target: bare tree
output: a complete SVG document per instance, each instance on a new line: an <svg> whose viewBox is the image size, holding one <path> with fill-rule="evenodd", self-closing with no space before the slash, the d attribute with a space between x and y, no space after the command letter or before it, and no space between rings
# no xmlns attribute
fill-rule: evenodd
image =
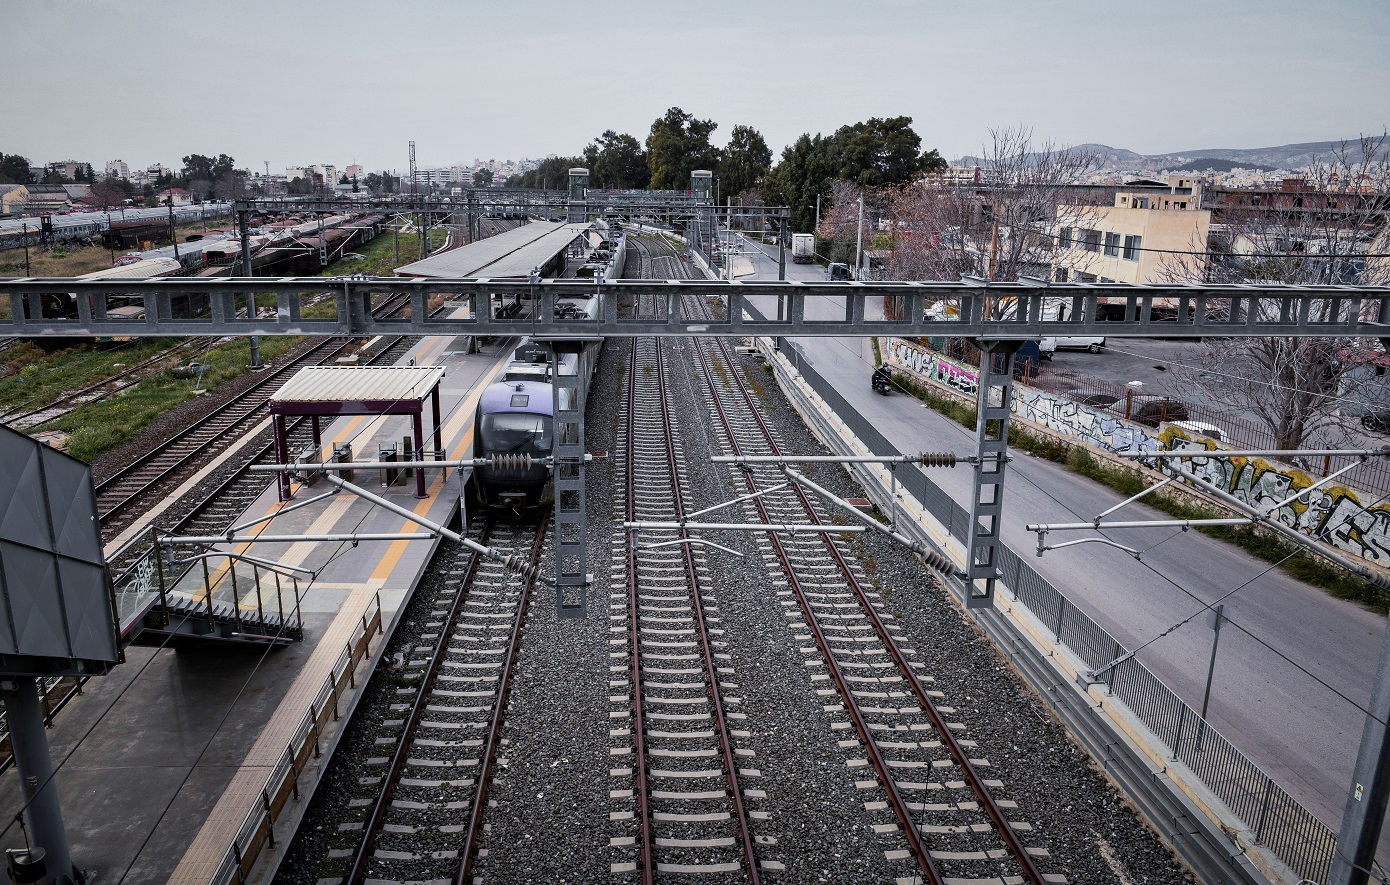
<svg viewBox="0 0 1390 885"><path fill-rule="evenodd" d="M1224 192L1217 208L1219 223L1213 224L1209 244L1195 244L1190 254L1169 257L1166 277L1174 282L1390 285L1390 262L1383 257L1387 246L1387 213L1390 209L1390 163L1387 159L1387 135L1383 134L1342 143L1327 160L1307 167L1302 178L1286 180L1280 188ZM1386 400L1369 384L1349 384L1385 351L1373 340L1321 337L1232 339L1209 342L1191 352L1186 361L1194 367L1178 374L1183 386L1233 410L1252 414L1271 431L1278 449L1297 449L1307 441L1334 445L1346 439L1347 420ZM1332 301L1315 302L1313 320L1335 308Z"/></svg>
<svg viewBox="0 0 1390 885"><path fill-rule="evenodd" d="M887 272L895 279L956 279L966 274L997 281L1014 281L1022 275L1048 276L1060 251L1057 234L1059 213L1072 225L1085 216L1091 199L1076 188L1098 164L1095 156L1046 141L1036 145L1029 127L990 130L990 143L983 148L979 180L963 183L933 174L899 188L891 199L896 239Z"/></svg>

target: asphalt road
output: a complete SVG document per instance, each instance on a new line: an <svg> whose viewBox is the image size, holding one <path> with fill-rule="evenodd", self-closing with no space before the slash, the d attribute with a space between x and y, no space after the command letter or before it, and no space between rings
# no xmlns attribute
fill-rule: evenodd
<svg viewBox="0 0 1390 885"><path fill-rule="evenodd" d="M1007 471L1003 539L1078 606L1129 648L1148 642L1138 658L1193 708L1201 708L1213 636L1202 607L1246 584L1225 601L1226 621L1220 633L1208 721L1334 831L1340 823L1386 623L1384 618L1304 584L1237 549L1197 533L1165 529L1115 530L1104 535L1143 552L1142 562L1117 549L1091 543L1030 558L1038 540L1025 524L1087 521L1124 499L1121 495L1052 463L1017 452ZM800 339L809 361L901 450L974 450L974 433L905 395L871 395L872 350L868 338ZM1179 342L1124 342L1125 354L1064 354L1060 359L1104 365L1125 380L1165 379L1158 357ZM973 473L967 468L933 471L932 478L961 505L968 507ZM750 256L757 277L777 279L776 249L766 247L772 257ZM787 260L787 279L824 279L824 269L816 265L796 265ZM1165 514L1132 504L1122 519L1166 519Z"/></svg>

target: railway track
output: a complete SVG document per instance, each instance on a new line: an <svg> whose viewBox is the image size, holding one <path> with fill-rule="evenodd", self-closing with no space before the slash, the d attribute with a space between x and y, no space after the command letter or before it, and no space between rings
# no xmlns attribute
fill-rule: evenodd
<svg viewBox="0 0 1390 885"><path fill-rule="evenodd" d="M365 819L344 821L338 829L363 835L339 872L348 885L372 881L468 881L500 745L501 728L533 582L473 553L465 559L461 547L454 560L435 564L456 585L437 596L434 607L410 651L400 654L385 677L399 684L389 717L375 725L375 744L391 748L391 755L366 760L369 772L359 783L380 787L375 798L365 810ZM483 542L505 553L527 556L533 572L540 560L548 524L533 526L497 523L479 527Z"/></svg>
<svg viewBox="0 0 1390 885"><path fill-rule="evenodd" d="M614 812L631 820L631 835L616 840L617 856L610 869L615 874L635 873L644 885L663 875L690 875L706 882L761 882L761 870L746 800L762 792L744 785L761 776L752 766L753 750L735 750L734 739L747 734L735 726L737 698L725 699L735 673L715 650L721 630L717 608L708 602L710 571L703 557L692 550L685 531L654 531L635 534L627 545L625 581L613 590L626 600L628 644L627 695L614 695L626 707L613 715L631 714L631 728L613 730L612 737L631 744L613 748L616 758L630 757L635 810ZM625 471L617 502L629 521L682 519L690 511L682 450L670 409L662 341L635 339L629 364L621 459ZM655 313L649 296L642 296L638 315ZM644 249L643 271L652 268Z"/></svg>
<svg viewBox="0 0 1390 885"><path fill-rule="evenodd" d="M847 734L841 745L864 755L853 762L864 771L856 784L865 794L864 808L880 818L875 832L896 835L902 843L885 851L886 860L903 866L899 881L939 884L952 881L1063 882L1062 875L1044 876L1037 863L1047 852L1022 841L1031 826L1017 818L1016 804L998 796L1004 785L984 774L989 760L972 757L973 742L958 735L965 726L950 719L953 709L944 705L913 649L905 645L859 567L830 534L784 536L770 532L758 545L768 552L769 581L786 588L779 591L794 622L812 680L821 684L828 711L845 717L831 726ZM697 339L698 366L713 424L728 455L779 455L781 447L722 339ZM735 480L748 494L761 493L742 505L749 520L769 524L828 523L820 508L773 465L750 465L735 469ZM708 316L705 305L686 302L685 309L690 316Z"/></svg>
<svg viewBox="0 0 1390 885"><path fill-rule="evenodd" d="M350 338L328 338L314 343L294 358L265 372L255 383L207 415L193 422L96 485L97 505L104 535L114 534L131 521L150 497L167 492L169 486L186 478L247 432L261 419L264 406L272 395L303 366L329 363L354 346ZM401 295L387 300L376 309L384 316L404 308L408 297Z"/></svg>
<svg viewBox="0 0 1390 885"><path fill-rule="evenodd" d="M21 430L37 427L56 419L80 406L99 401L129 388L145 378L163 371L166 361L186 353L195 353L211 344L216 339L195 338L182 341L135 365L126 368L93 384L61 394L36 406L32 400L22 405L14 412L0 416L0 421Z"/></svg>

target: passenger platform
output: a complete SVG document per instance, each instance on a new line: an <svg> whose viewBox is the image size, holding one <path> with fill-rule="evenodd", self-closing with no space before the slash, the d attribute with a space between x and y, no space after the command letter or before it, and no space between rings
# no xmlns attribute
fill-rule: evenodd
<svg viewBox="0 0 1390 885"><path fill-rule="evenodd" d="M106 881L204 883L227 876L237 863L236 853L289 838L308 803L289 801L296 792L313 788L401 609L434 552L437 537L409 540L310 541L239 544L236 550L279 565L274 570L244 561L230 569L227 557L215 557L189 572L171 592L206 605L209 585L216 605L246 613L296 610L302 622L304 641L198 649L127 647L127 661L106 677L91 680L55 721L49 736L64 813L75 863ZM293 485L291 501L280 501L273 481L243 515L239 535L423 535L420 525L321 481L311 486ZM482 391L508 360L516 341L505 341L470 355L467 338L424 338L407 357L416 366L443 366L439 389L442 447L447 459L471 457L474 413ZM457 511L467 476L453 469L427 471L426 498L417 499L415 479L398 474L393 485L383 488L380 471L358 471L351 481L432 522L448 524ZM337 417L321 427L324 452L346 444L374 460L382 450L413 436L410 415L357 415ZM11 771L0 779L0 804L10 821L23 804L17 776ZM19 826L12 826L0 841L5 848L25 845ZM273 829L263 824L267 805L276 813Z"/></svg>

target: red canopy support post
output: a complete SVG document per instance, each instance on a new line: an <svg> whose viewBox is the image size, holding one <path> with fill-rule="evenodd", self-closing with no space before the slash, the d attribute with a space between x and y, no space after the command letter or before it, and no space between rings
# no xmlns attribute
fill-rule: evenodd
<svg viewBox="0 0 1390 885"><path fill-rule="evenodd" d="M274 447L276 457L280 464L289 464L287 431L284 415L276 413L273 417L273 425ZM281 470L278 474L278 497L280 501L287 501L291 499L291 487L289 473Z"/></svg>
<svg viewBox="0 0 1390 885"><path fill-rule="evenodd" d="M436 460L441 460L445 458L442 431L440 397L437 383L431 390L431 403L434 425L434 446L436 453Z"/></svg>
<svg viewBox="0 0 1390 885"><path fill-rule="evenodd" d="M424 433L422 423L423 408L421 408L412 414L413 431L416 457L422 459ZM425 470L416 468L415 472L416 486L416 497L422 499L427 497L425 481Z"/></svg>

